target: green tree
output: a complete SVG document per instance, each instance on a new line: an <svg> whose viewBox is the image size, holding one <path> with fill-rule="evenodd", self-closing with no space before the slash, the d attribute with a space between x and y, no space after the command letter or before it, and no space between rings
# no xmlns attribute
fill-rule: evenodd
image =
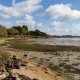
<svg viewBox="0 0 80 80"><path fill-rule="evenodd" d="M41 36L41 32L37 29L35 31L35 36Z"/></svg>
<svg viewBox="0 0 80 80"><path fill-rule="evenodd" d="M7 30L4 26L0 25L0 37L4 37L8 36Z"/></svg>
<svg viewBox="0 0 80 80"><path fill-rule="evenodd" d="M19 31L19 35L23 34L22 33L22 29L21 26L13 26L13 28L17 29Z"/></svg>
<svg viewBox="0 0 80 80"><path fill-rule="evenodd" d="M22 35L26 35L26 29L24 28L22 28Z"/></svg>
<svg viewBox="0 0 80 80"><path fill-rule="evenodd" d="M35 31L28 31L28 33L26 34L31 35L35 35Z"/></svg>
<svg viewBox="0 0 80 80"><path fill-rule="evenodd" d="M24 25L23 24L22 28L25 28L26 32L28 32L28 27Z"/></svg>
<svg viewBox="0 0 80 80"><path fill-rule="evenodd" d="M9 29L8 30L8 34L11 35L18 35L19 33L19 31L13 27Z"/></svg>

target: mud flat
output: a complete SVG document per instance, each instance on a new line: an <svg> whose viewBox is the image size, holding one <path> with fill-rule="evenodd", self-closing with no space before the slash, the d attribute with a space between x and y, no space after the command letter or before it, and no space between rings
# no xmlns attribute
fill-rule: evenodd
<svg viewBox="0 0 80 80"><path fill-rule="evenodd" d="M68 79L66 80L78 80L80 79L80 53L78 52L73 52L75 53L71 52L44 52L32 51L28 51L16 49L11 48L13 49L10 48L9 50L12 51L18 52L16 53L26 58L26 60L30 60L29 61L37 63L38 65L42 65L47 68L49 68L54 74L54 71L56 75L59 76L66 78ZM77 75L77 79L76 79L76 75Z"/></svg>
<svg viewBox="0 0 80 80"><path fill-rule="evenodd" d="M78 73L79 76L78 76L80 80L80 53L76 52L75 53L71 52L53 52L55 53L49 52L40 52L28 51L24 51L19 53L21 54L27 58L29 60L37 63L44 66L50 68L52 71L59 72L55 74L57 74L57 75L70 78L70 80L75 79L76 80L75 77Z"/></svg>
<svg viewBox="0 0 80 80"><path fill-rule="evenodd" d="M23 59L22 60L27 62L26 66L27 64L27 66L22 67L19 69L13 69L12 71L13 75L15 73L22 75L24 75L30 78L32 79L30 80L34 79L35 80L66 80L66 79L56 75L55 73L51 73L53 72L49 69L43 66L31 61L27 59L23 56L22 52L25 52L23 51L18 51L20 50L11 51L9 48L8 52L12 55L10 56L17 55L15 56L19 59Z"/></svg>
<svg viewBox="0 0 80 80"><path fill-rule="evenodd" d="M30 80L34 80L32 79L37 80L65 80L67 79L63 78L62 77L57 75L48 68L43 66L44 65L41 65L34 61L28 60L28 58L24 56L26 56L26 54L24 54L28 52L24 50L21 50L7 47L9 46L9 44L4 42L3 45L1 42L1 47L2 47L8 51L11 55L11 58L14 54L18 60L19 59L25 62L27 62L26 65L27 66L24 66L19 69L12 69L11 73L12 71L12 74L18 74L16 75L20 74L18 75L24 75L25 78L25 76L30 78ZM35 51L31 51L28 53L34 52L35 54ZM23 80L24 80L24 79L23 78Z"/></svg>
<svg viewBox="0 0 80 80"><path fill-rule="evenodd" d="M66 45L62 46L58 46L54 45L56 46L43 45L39 44L41 45L34 44L37 42L35 41L31 39L32 40L13 40L9 41L10 46L6 48L5 46L4 48L10 51L13 51L18 52L16 53L26 58L26 60L27 60L37 63L39 65L41 65L50 69L50 71L51 69L53 73L54 71L56 75L62 77L66 78L68 80L80 80L80 47L78 46L79 47L75 46L64 46ZM39 41L41 40L36 39ZM41 52L40 50L41 48Z"/></svg>

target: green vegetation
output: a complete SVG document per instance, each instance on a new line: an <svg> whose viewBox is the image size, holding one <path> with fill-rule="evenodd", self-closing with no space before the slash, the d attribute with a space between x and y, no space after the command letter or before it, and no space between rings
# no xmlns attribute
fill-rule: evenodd
<svg viewBox="0 0 80 80"><path fill-rule="evenodd" d="M16 48L17 49L21 49L35 51L47 51L51 52L62 51L69 51L80 52L80 47L75 46L71 46L61 45L48 45L34 44L29 44L28 42L28 45L24 39L22 40L17 39L19 40L15 39L12 39L14 40L9 40L10 47Z"/></svg>
<svg viewBox="0 0 80 80"><path fill-rule="evenodd" d="M7 31L7 30L4 26L0 25L0 37L4 37L8 36Z"/></svg>
<svg viewBox="0 0 80 80"><path fill-rule="evenodd" d="M11 37L9 37L0 37L0 39L7 39Z"/></svg>
<svg viewBox="0 0 80 80"><path fill-rule="evenodd" d="M10 56L10 54L0 47L0 69L2 67L9 58Z"/></svg>
<svg viewBox="0 0 80 80"><path fill-rule="evenodd" d="M35 38L46 37L50 37L50 35L45 34L47 33L42 32L39 30L38 29L34 31L28 31L28 27L24 25L22 26L14 26L8 29L5 27L1 25L0 26L0 37L10 37L21 38L19 37L23 38L30 37Z"/></svg>
<svg viewBox="0 0 80 80"><path fill-rule="evenodd" d="M35 35L35 38L39 38L39 36L42 37L50 37L50 35L45 34L47 33L42 32L37 29L34 31L28 31L27 35L31 35L33 38Z"/></svg>
<svg viewBox="0 0 80 80"><path fill-rule="evenodd" d="M28 27L24 25L22 27L20 26L14 26L7 30L8 32L8 36L13 36L18 35L22 36L22 35L26 36L26 34L28 31Z"/></svg>
<svg viewBox="0 0 80 80"><path fill-rule="evenodd" d="M59 76L61 76L65 78L67 79L65 80L75 80L72 75L71 77L69 74L69 73L64 72L59 70L58 69L55 73Z"/></svg>

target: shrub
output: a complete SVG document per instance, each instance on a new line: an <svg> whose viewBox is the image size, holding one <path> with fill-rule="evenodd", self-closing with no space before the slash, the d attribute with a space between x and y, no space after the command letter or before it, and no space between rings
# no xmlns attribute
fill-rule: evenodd
<svg viewBox="0 0 80 80"><path fill-rule="evenodd" d="M4 65L4 64L9 58L10 54L4 50L5 49L0 48L0 67Z"/></svg>
<svg viewBox="0 0 80 80"><path fill-rule="evenodd" d="M4 37L8 36L7 31L7 30L4 26L0 25L0 37Z"/></svg>

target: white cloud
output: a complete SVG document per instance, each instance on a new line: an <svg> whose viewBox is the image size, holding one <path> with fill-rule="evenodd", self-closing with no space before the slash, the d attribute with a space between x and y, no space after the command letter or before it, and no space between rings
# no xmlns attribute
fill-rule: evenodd
<svg viewBox="0 0 80 80"><path fill-rule="evenodd" d="M41 7L43 6L38 4L42 1L40 0L25 0L27 1L23 1L15 4L14 2L16 1L13 2L13 6L11 7L7 7L0 4L0 17L3 18L17 17L20 17L26 14L27 13L31 13L39 9L39 8L43 8Z"/></svg>
<svg viewBox="0 0 80 80"><path fill-rule="evenodd" d="M57 5L52 5L46 9L45 14L48 14L48 18L51 19L59 19L68 20L79 19L80 17L80 11L78 10L73 10L71 9L71 5L67 4L69 5L59 4L55 4Z"/></svg>
<svg viewBox="0 0 80 80"><path fill-rule="evenodd" d="M70 30L66 28L66 29L64 30L67 34Z"/></svg>
<svg viewBox="0 0 80 80"><path fill-rule="evenodd" d="M68 27L63 29L63 30L66 34L73 35L80 35L80 24L72 24L74 25L68 26Z"/></svg>
<svg viewBox="0 0 80 80"><path fill-rule="evenodd" d="M42 23L40 22L41 23L37 24L37 27L43 27Z"/></svg>
<svg viewBox="0 0 80 80"><path fill-rule="evenodd" d="M32 16L28 14L27 14L25 18L23 19L25 20L16 21L16 24L19 25L25 25L29 26L33 29L40 27L43 27L42 23L36 23L36 21L34 21Z"/></svg>
<svg viewBox="0 0 80 80"><path fill-rule="evenodd" d="M37 13L36 16L41 17L42 17L46 14L44 13Z"/></svg>
<svg viewBox="0 0 80 80"><path fill-rule="evenodd" d="M12 5L15 6L15 0L13 0Z"/></svg>
<svg viewBox="0 0 80 80"><path fill-rule="evenodd" d="M54 29L49 29L51 30L50 33L50 34L57 35L79 35L80 37L80 24L72 24L74 25L63 27L65 28L58 27L52 28Z"/></svg>
<svg viewBox="0 0 80 80"><path fill-rule="evenodd" d="M66 23L64 22L60 22L54 21L50 26L52 27L54 32L60 32L61 30L61 26Z"/></svg>
<svg viewBox="0 0 80 80"><path fill-rule="evenodd" d="M33 21L33 17L27 14L25 18L23 19L25 20L16 21L16 24L19 25L26 25L31 26L37 24L35 23L37 22Z"/></svg>
<svg viewBox="0 0 80 80"><path fill-rule="evenodd" d="M11 22L0 22L0 24L8 28L9 27L11 26Z"/></svg>
<svg viewBox="0 0 80 80"><path fill-rule="evenodd" d="M74 24L72 25L68 28L71 34L76 35L80 35L80 24Z"/></svg>
<svg viewBox="0 0 80 80"><path fill-rule="evenodd" d="M51 26L52 27L59 27L63 25L64 24L66 23L64 22L56 22L56 21L52 23Z"/></svg>

